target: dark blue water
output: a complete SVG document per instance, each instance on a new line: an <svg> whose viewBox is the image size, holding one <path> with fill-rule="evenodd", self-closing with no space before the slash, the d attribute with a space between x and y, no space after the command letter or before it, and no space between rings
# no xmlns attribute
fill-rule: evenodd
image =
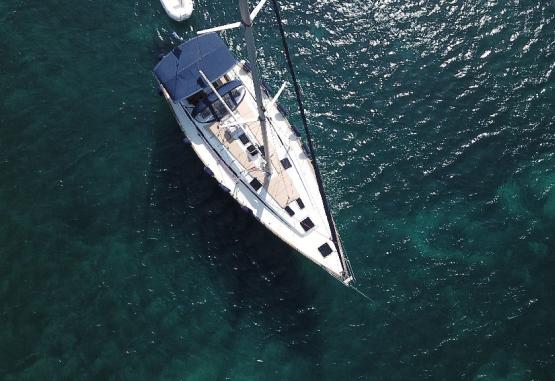
<svg viewBox="0 0 555 381"><path fill-rule="evenodd" d="M318 1L302 2L282 1L287 33L303 89L330 202L361 288L373 301L363 299L299 256L248 217L205 176L193 152L181 143L181 136L169 108L157 95L151 71L159 55L203 28L237 20L239 14L234 1L197 1L193 19L180 25L169 20L156 0L130 3L105 1L79 2L3 0L0 11L0 380L82 379L121 380L555 380L555 4L551 1ZM287 78L278 32L269 5L261 14L256 27L264 78L276 88ZM223 34L238 56L244 57L240 31ZM281 102L294 110L294 96L289 90Z"/></svg>

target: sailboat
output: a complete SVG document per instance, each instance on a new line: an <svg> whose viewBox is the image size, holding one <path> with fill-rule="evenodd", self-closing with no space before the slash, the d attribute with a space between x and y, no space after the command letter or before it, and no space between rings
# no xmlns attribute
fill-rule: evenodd
<svg viewBox="0 0 555 381"><path fill-rule="evenodd" d="M262 0L251 12L246 0L239 0L242 21L202 31L197 36L179 45L163 57L153 71L161 92L171 108L186 140L205 166L205 172L216 180L223 191L235 199L242 209L249 213L275 235L344 284L348 285L355 279L328 205L311 141L308 146L302 142L299 130L288 122L286 111L277 102L284 89L285 83L275 95L261 81L257 61L252 24L266 0ZM216 32L240 26L244 29L249 62L238 60Z"/></svg>
<svg viewBox="0 0 555 381"><path fill-rule="evenodd" d="M182 21L187 19L191 16L194 7L193 0L161 0L164 9L170 18L176 21Z"/></svg>

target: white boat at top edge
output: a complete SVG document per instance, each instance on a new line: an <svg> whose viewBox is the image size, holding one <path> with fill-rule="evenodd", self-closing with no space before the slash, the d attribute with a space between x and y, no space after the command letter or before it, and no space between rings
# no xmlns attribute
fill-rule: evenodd
<svg viewBox="0 0 555 381"><path fill-rule="evenodd" d="M288 122L285 111L280 107L267 86L255 86L258 76L257 69L243 61L238 61L220 37L215 33L203 34L183 43L164 56L154 70L160 89L171 108L182 130L193 149L205 166L205 171L216 179L224 191L228 193L246 210L278 237L346 285L353 280L352 271L321 191L322 187L318 181L313 160L305 145L301 141L299 132ZM249 51L252 63L254 53L253 49ZM247 37L247 45L253 46Z"/></svg>
<svg viewBox="0 0 555 381"><path fill-rule="evenodd" d="M194 7L193 0L160 0L162 4L164 9L170 18L176 21L182 21L188 19L191 15L193 11Z"/></svg>

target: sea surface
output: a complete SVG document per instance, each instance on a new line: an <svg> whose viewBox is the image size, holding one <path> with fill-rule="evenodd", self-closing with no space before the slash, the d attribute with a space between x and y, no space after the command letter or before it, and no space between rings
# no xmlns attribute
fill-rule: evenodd
<svg viewBox="0 0 555 381"><path fill-rule="evenodd" d="M235 0L196 0L193 18L180 24L169 20L157 0L116 1L2 0L0 4L0 380L199 380L555 380L555 2L551 0L348 0L318 1L280 0L287 34L301 84L330 203L361 289L370 300L347 288L301 257L246 215L203 172L201 163L183 141L170 109L158 95L152 72L159 56L200 29L235 21L240 17ZM262 75L275 89L288 78L272 8L268 3L255 24ZM246 56L240 29L222 34L239 58ZM280 101L292 111L291 121L301 125L290 85Z"/></svg>

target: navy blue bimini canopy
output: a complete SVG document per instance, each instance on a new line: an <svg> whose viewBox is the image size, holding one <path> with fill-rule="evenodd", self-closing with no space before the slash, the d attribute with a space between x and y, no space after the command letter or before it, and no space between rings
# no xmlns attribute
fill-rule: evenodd
<svg viewBox="0 0 555 381"><path fill-rule="evenodd" d="M163 57L154 70L156 76L166 89L173 101L180 101L200 91L207 86L198 72L202 71L211 82L215 81L237 64L237 60L233 56L224 42L216 33L208 33L189 40L175 48L170 53Z"/></svg>

